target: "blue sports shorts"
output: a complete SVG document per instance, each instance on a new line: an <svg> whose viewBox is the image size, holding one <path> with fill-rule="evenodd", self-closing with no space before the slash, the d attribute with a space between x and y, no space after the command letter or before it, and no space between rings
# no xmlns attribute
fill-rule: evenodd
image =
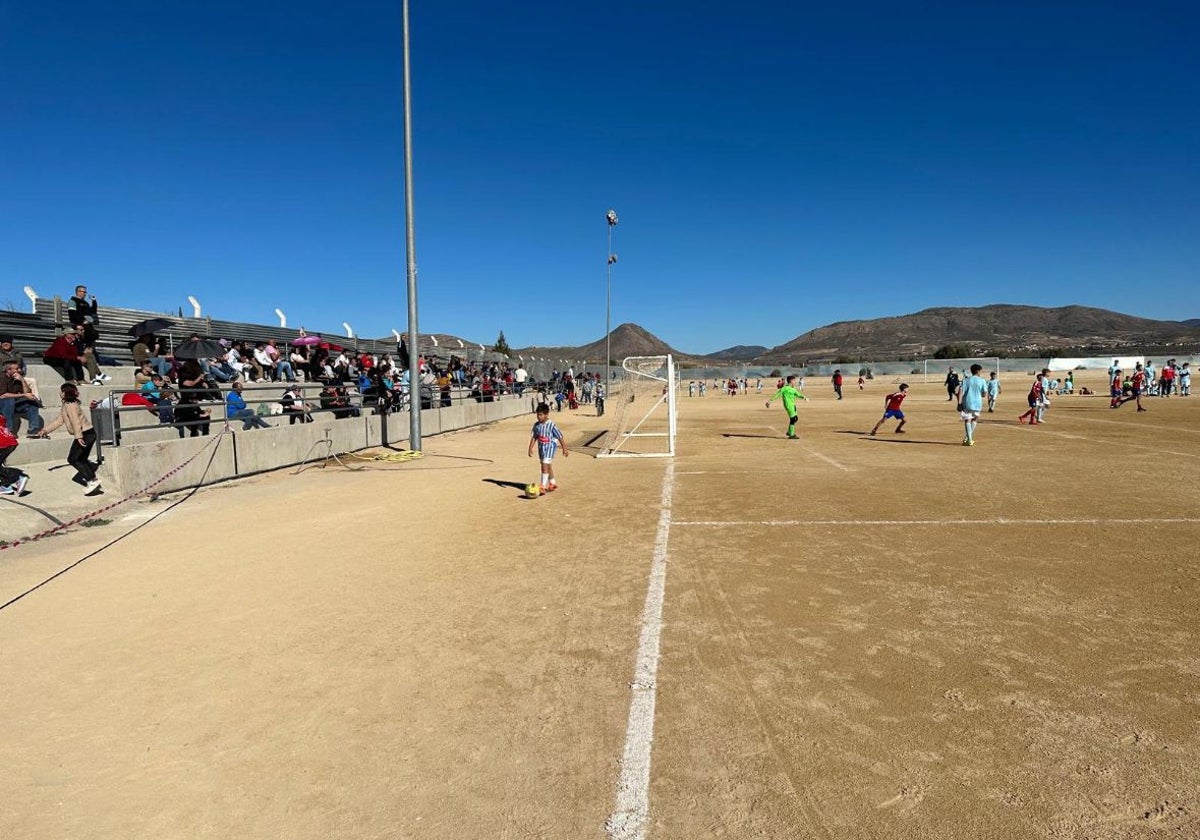
<svg viewBox="0 0 1200 840"><path fill-rule="evenodd" d="M893 418L903 420L904 418L904 413L900 410L886 410L883 419L888 419Z"/></svg>

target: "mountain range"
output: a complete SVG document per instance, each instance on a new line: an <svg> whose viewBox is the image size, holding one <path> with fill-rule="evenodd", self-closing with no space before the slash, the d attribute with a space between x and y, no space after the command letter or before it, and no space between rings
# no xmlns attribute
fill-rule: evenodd
<svg viewBox="0 0 1200 840"><path fill-rule="evenodd" d="M811 330L771 349L760 345L739 345L709 354L694 354L678 351L637 324L623 323L610 333L611 355L615 361L627 356L671 354L686 364L719 364L734 361L757 363L794 363L822 360L878 360L932 357L940 348L953 348L953 355L1037 357L1074 353L1090 355L1125 349L1184 354L1200 350L1200 319L1172 321L1146 319L1092 307L1070 306L1053 308L995 303L984 307L938 307L903 316L838 322ZM603 362L606 341L602 338L580 347L531 347L514 350L516 354Z"/></svg>

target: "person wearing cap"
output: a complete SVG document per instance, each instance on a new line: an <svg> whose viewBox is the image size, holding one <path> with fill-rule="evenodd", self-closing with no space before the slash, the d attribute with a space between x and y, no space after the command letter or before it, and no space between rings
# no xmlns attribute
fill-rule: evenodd
<svg viewBox="0 0 1200 840"><path fill-rule="evenodd" d="M65 333L57 338L42 354L45 363L56 370L63 378L66 383L75 384L84 379L83 360L78 348L76 333L72 330Z"/></svg>

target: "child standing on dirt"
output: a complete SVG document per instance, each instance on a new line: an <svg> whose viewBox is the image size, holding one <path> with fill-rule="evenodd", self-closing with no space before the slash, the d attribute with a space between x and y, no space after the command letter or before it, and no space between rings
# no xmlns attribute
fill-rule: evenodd
<svg viewBox="0 0 1200 840"><path fill-rule="evenodd" d="M798 439L794 428L798 418L796 411L796 400L807 400L802 392L795 387L797 377L789 374L784 385L778 389L774 395L765 402L768 408L775 398L781 398L783 406L789 418L786 437L793 440Z"/></svg>
<svg viewBox="0 0 1200 840"><path fill-rule="evenodd" d="M543 494L558 489L553 467L553 460L557 451L561 447L563 456L568 457L569 453L561 431L554 422L549 419L550 409L547 403L540 403L536 409L536 421L533 427L527 455L532 458L536 449L540 464L540 487Z"/></svg>
<svg viewBox="0 0 1200 840"><path fill-rule="evenodd" d="M906 421L900 406L907 395L908 383L901 383L897 392L886 395L884 414L871 431L869 436L875 436L879 428L886 420L894 418L900 420L894 432L901 435Z"/></svg>

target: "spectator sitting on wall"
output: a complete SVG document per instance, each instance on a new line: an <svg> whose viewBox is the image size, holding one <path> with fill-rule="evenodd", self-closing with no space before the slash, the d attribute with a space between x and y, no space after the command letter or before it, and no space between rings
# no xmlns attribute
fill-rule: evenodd
<svg viewBox="0 0 1200 840"><path fill-rule="evenodd" d="M64 382L74 384L84 380L83 361L76 343L76 335L75 331L69 331L58 337L43 353L43 359L45 363L56 370L63 378Z"/></svg>

